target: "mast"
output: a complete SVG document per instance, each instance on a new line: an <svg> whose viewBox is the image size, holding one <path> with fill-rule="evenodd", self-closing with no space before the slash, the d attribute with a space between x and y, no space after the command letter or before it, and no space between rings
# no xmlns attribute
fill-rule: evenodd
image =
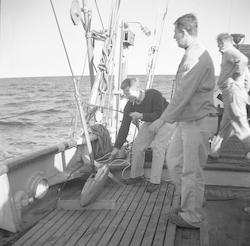
<svg viewBox="0 0 250 246"><path fill-rule="evenodd" d="M90 76L91 88L93 87L94 81L94 73L93 66L94 68L93 57L93 50L92 39L90 30L91 26L91 22L89 18L91 12L88 6L87 0L82 0L83 6L83 12L85 25L86 39L88 55L89 69Z"/></svg>
<svg viewBox="0 0 250 246"><path fill-rule="evenodd" d="M116 91L116 93L114 93L113 112L112 128L116 129L115 136L114 135L110 136L112 137L112 141L114 142L117 136L118 130L119 129L122 116L123 115L119 112L121 108L121 94L119 90L120 88L121 82L127 77L128 63L129 46L133 46L134 44L134 37L135 37L134 33L129 30L128 27L129 27L127 23L123 20L121 23L120 27L119 36L120 40L119 47L119 51L118 70L115 76L115 82L114 86Z"/></svg>

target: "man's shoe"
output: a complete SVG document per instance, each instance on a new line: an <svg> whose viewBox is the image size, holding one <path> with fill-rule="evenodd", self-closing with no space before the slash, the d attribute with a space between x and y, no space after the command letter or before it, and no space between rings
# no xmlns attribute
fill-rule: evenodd
<svg viewBox="0 0 250 246"><path fill-rule="evenodd" d="M125 180L124 179L124 183L128 185L138 183L136 182L140 182L144 180L145 179L144 175L142 176L141 176L134 178L129 178Z"/></svg>
<svg viewBox="0 0 250 246"><path fill-rule="evenodd" d="M170 213L169 216L169 218L172 222L180 227L186 228L190 228L199 229L198 227L193 226L188 223L178 214L174 213Z"/></svg>
<svg viewBox="0 0 250 246"><path fill-rule="evenodd" d="M207 162L217 162L219 159L219 157L215 157L210 155L208 155Z"/></svg>
<svg viewBox="0 0 250 246"><path fill-rule="evenodd" d="M150 183L147 187L146 191L149 192L153 192L157 190L159 186L159 184Z"/></svg>

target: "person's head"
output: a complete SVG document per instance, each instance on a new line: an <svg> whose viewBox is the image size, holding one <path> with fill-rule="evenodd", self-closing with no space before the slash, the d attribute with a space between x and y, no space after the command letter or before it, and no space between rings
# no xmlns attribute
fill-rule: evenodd
<svg viewBox="0 0 250 246"><path fill-rule="evenodd" d="M178 18L174 23L175 27L174 34L174 39L176 40L179 47L184 49L188 47L193 41L193 40L197 38L198 27L198 23L196 15L192 13L188 13L190 14L186 14Z"/></svg>
<svg viewBox="0 0 250 246"><path fill-rule="evenodd" d="M217 42L217 46L218 46L220 52L223 53L224 53L224 51L228 48L233 46L233 38L230 34L226 33L223 33L219 34L216 38Z"/></svg>
<svg viewBox="0 0 250 246"><path fill-rule="evenodd" d="M139 100L138 99L140 95L140 88L139 83L140 83L138 78L126 78L126 79L122 81L121 85L121 89L122 89L125 96L129 101L133 102L137 100Z"/></svg>

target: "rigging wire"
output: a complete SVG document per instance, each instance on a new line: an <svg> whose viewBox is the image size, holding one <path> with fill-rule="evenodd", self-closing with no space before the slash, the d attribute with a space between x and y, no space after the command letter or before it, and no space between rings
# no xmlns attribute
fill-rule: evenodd
<svg viewBox="0 0 250 246"><path fill-rule="evenodd" d="M104 28L104 27L100 13L97 3L97 1L95 0L95 2L98 14L101 22L102 28L103 30Z"/></svg>
<svg viewBox="0 0 250 246"><path fill-rule="evenodd" d="M58 189L58 193L57 197L56 202L53 209L52 210L56 209L57 205L57 201L60 200L60 197L63 190L66 184L70 178L73 174L74 173L83 166L81 165L79 166L73 170L64 182L61 188Z"/></svg>
<svg viewBox="0 0 250 246"><path fill-rule="evenodd" d="M73 78L74 78L73 70L71 65L70 61L66 47L61 31L57 16L56 14L52 0L50 0L50 1L54 15L57 25L59 33L60 33L61 40L63 44L64 49L67 59L70 70Z"/></svg>
<svg viewBox="0 0 250 246"><path fill-rule="evenodd" d="M87 105L87 107L96 107L96 108L109 110L121 113L125 113L125 114L127 113L121 110L117 110L109 107L101 106L96 106L96 105L85 102L83 102L81 103ZM19 117L24 115L28 115L25 113L20 113L22 114L17 114L12 116L4 117L0 118L0 122L2 120L13 118ZM54 110L63 109L61 108L65 109L66 106L74 106L75 108L76 104L76 103L73 102L69 104L64 106L53 108L52 109ZM47 110L39 110L40 113L42 113L42 112L50 114L51 113L47 113L49 112L47 111L51 109L46 109ZM87 112L88 114L87 110L84 110L86 114ZM55 114L54 116L56 117Z"/></svg>
<svg viewBox="0 0 250 246"><path fill-rule="evenodd" d="M151 57L148 63L147 72L146 85L146 89L148 89L152 87L152 85L154 77L154 72L156 64L156 62L160 45L163 29L164 28L165 18L167 14L168 10L169 0L167 0L167 1L164 14L163 14L160 28L160 32L157 39L156 44L157 45L152 45L151 49L150 47L150 52L149 54ZM157 16L157 20L155 25L154 34L154 38L155 40L156 34L156 26L158 23L158 14ZM159 14L162 4L162 0L159 5L159 9L158 12ZM153 39L153 42L154 44L154 40Z"/></svg>
<svg viewBox="0 0 250 246"><path fill-rule="evenodd" d="M84 62L82 74L80 80L77 81L77 86L79 91L80 85L81 84L83 83L83 78L86 65L87 57L87 51L86 53ZM71 131L70 136L72 136L74 139L74 134L76 133L77 125L77 121L78 113L77 106L75 103L75 119L74 126L73 135L71 130L70 133ZM71 127L73 124L73 120L72 118Z"/></svg>

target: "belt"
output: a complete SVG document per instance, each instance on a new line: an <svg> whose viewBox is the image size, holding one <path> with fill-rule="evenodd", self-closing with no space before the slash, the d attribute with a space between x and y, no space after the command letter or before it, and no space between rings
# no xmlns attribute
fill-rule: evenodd
<svg viewBox="0 0 250 246"><path fill-rule="evenodd" d="M211 113L207 114L207 117L215 117L219 116L215 113Z"/></svg>

